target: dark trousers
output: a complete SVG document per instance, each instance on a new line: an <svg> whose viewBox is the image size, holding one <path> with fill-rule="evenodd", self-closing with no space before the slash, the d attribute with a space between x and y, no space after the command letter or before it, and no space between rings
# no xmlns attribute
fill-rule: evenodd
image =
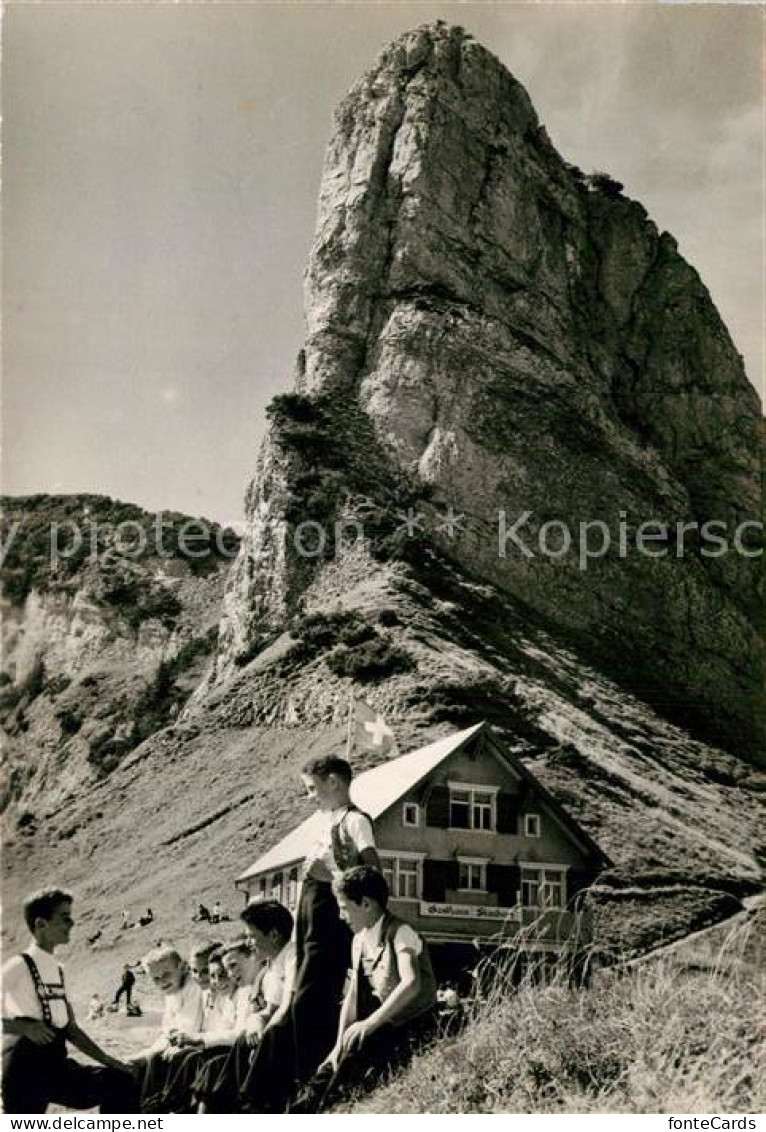
<svg viewBox="0 0 766 1132"><path fill-rule="evenodd" d="M123 993L125 996L126 1004L129 1008L131 1004L132 990L132 984L121 984L116 993L114 1000L114 1004L118 1005Z"/></svg>
<svg viewBox="0 0 766 1132"><path fill-rule="evenodd" d="M2 1088L4 1113L45 1113L49 1104L54 1103L71 1109L85 1109L99 1107L101 1113L117 1114L138 1112L138 1088L131 1074L116 1069L82 1064L67 1056L66 1045L63 1037L58 1037L52 1044L39 1046L24 1038L19 1039L4 1060Z"/></svg>
<svg viewBox="0 0 766 1132"><path fill-rule="evenodd" d="M280 1023L267 1029L258 1045L240 1090L242 1107L251 1112L284 1112L291 1097L304 1082L308 1081L333 1045L337 1032L344 982L350 962L351 933L340 918L338 906L329 883L306 878L303 885L296 921L296 975L290 1011Z"/></svg>
<svg viewBox="0 0 766 1132"><path fill-rule="evenodd" d="M181 1050L168 1065L163 1088L155 1096L152 1111L170 1113L188 1113L196 1111L196 1096L195 1081L206 1065L228 1051L227 1045L202 1049L191 1049Z"/></svg>
<svg viewBox="0 0 766 1132"><path fill-rule="evenodd" d="M248 1041L246 1036L241 1034L227 1050L211 1057L201 1064L190 1088L197 1100L204 1103L208 1112L221 1113L233 1113L239 1111L241 1093L249 1074L256 1050Z"/></svg>
<svg viewBox="0 0 766 1132"><path fill-rule="evenodd" d="M179 1048L152 1054L136 1062L139 1069L140 1108L143 1113L165 1112L165 1091L176 1070L190 1051ZM169 1051L169 1056L164 1055Z"/></svg>
<svg viewBox="0 0 766 1132"><path fill-rule="evenodd" d="M417 1050L433 1035L435 1024L435 1013L431 1011L419 1018L399 1027L383 1026L361 1042L349 1053L342 1057L335 1072L331 1067L323 1068L314 1075L290 1109L291 1113L317 1113L343 1101L356 1091L368 1092L386 1077L406 1064Z"/></svg>

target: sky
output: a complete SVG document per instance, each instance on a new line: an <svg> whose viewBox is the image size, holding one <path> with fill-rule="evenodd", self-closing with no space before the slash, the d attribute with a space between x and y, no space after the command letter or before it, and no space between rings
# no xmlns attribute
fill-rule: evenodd
<svg viewBox="0 0 766 1132"><path fill-rule="evenodd" d="M754 6L621 4L431 3L67 3L6 3L3 25L4 178L2 484L8 494L98 492L155 510L172 509L225 522L239 522L270 398L291 387L294 360L303 338L302 277L312 239L323 152L331 132L333 108L386 42L418 24L439 18L462 25L501 59L525 86L557 149L586 171L605 170L623 183L702 275L763 400L764 333L763 16Z"/></svg>

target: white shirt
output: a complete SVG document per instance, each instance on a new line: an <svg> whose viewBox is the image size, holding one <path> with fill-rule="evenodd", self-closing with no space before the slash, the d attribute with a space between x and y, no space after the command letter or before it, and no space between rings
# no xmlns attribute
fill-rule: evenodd
<svg viewBox="0 0 766 1132"><path fill-rule="evenodd" d="M363 929L354 935L352 942L352 977L358 969L361 960L362 968L374 993L380 1001L384 1000L385 992L381 982L381 976L385 979L385 966L378 962L382 946L381 935L384 917L382 915L371 927ZM417 956L421 954L424 942L411 926L403 923L398 929L393 939L393 948L397 956L404 952L410 952Z"/></svg>
<svg viewBox="0 0 766 1132"><path fill-rule="evenodd" d="M277 955L269 961L261 982L261 991L266 1003L269 1007L279 1007L291 993L295 976L295 965L296 959L294 942L287 943Z"/></svg>
<svg viewBox="0 0 766 1132"><path fill-rule="evenodd" d="M332 828L340 823L342 818L345 833L352 841L358 853L370 848L375 848L374 833L370 819L357 810L344 805L332 811L324 812L321 828L314 845L307 855L305 861L306 872L314 861L321 863L333 878L339 877L342 871L337 867L332 848Z"/></svg>
<svg viewBox="0 0 766 1132"><path fill-rule="evenodd" d="M235 1025L236 1007L235 996L228 994L212 996L211 991L206 991L204 998L204 1007L202 1031L191 1036L197 1040L201 1040L205 1048L221 1044L230 1044L235 1036Z"/></svg>
<svg viewBox="0 0 766 1132"><path fill-rule="evenodd" d="M352 961L354 971L358 966L360 959L373 961L377 958L381 945L381 935L384 918L382 915L371 927L363 929L354 935L352 942ZM423 940L409 924L403 923L398 929L393 940L394 951L398 954L406 951L410 951L419 956L423 949Z"/></svg>
<svg viewBox="0 0 766 1132"><path fill-rule="evenodd" d="M30 972L21 955L16 955L5 964L2 971L2 1017L7 1019L28 1018L43 1020L43 1010ZM33 940L25 951L31 957L39 972L44 994L50 1006L51 1023L55 1029L63 1029L70 1022L61 964L51 954L40 948ZM18 1036L3 1033L3 1056L16 1044Z"/></svg>
<svg viewBox="0 0 766 1132"><path fill-rule="evenodd" d="M177 992L166 996L161 1028L161 1034L152 1047L153 1051L166 1048L171 1031L178 1030L188 1034L195 1034L203 1030L204 1004L203 993L199 985L187 975L185 983Z"/></svg>

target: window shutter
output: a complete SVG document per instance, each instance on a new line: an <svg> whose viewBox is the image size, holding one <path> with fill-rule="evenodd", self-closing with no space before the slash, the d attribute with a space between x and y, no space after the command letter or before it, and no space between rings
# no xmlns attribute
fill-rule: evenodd
<svg viewBox="0 0 766 1132"><path fill-rule="evenodd" d="M497 796L497 833L517 835L518 817L518 800L516 796L504 791L500 791Z"/></svg>
<svg viewBox="0 0 766 1132"><path fill-rule="evenodd" d="M518 867L513 865L499 865L490 863L487 867L487 883L489 891L496 893L500 907L513 907L517 902L517 895L520 885L520 871Z"/></svg>
<svg viewBox="0 0 766 1132"><path fill-rule="evenodd" d="M565 905L569 907L573 906L577 896L592 883L594 876L591 871L583 868L571 868L567 870L565 880L566 886L565 901Z"/></svg>
<svg viewBox="0 0 766 1132"><path fill-rule="evenodd" d="M456 890L459 886L459 873L460 867L457 859L452 859L444 863L446 866L446 888Z"/></svg>
<svg viewBox="0 0 766 1132"><path fill-rule="evenodd" d="M423 899L427 901L444 902L448 883L449 871L451 862L426 858L423 862Z"/></svg>
<svg viewBox="0 0 766 1132"><path fill-rule="evenodd" d="M426 805L426 825L444 828L449 827L449 792L448 787L436 784L431 790Z"/></svg>

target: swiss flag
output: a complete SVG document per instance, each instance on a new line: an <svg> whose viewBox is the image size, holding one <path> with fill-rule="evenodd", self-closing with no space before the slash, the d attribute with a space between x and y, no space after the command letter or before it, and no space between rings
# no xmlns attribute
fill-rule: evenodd
<svg viewBox="0 0 766 1132"><path fill-rule="evenodd" d="M375 752L381 754L397 754L395 735L380 712L376 712L366 701L356 699L354 703L355 739L355 746L357 750L367 752Z"/></svg>

